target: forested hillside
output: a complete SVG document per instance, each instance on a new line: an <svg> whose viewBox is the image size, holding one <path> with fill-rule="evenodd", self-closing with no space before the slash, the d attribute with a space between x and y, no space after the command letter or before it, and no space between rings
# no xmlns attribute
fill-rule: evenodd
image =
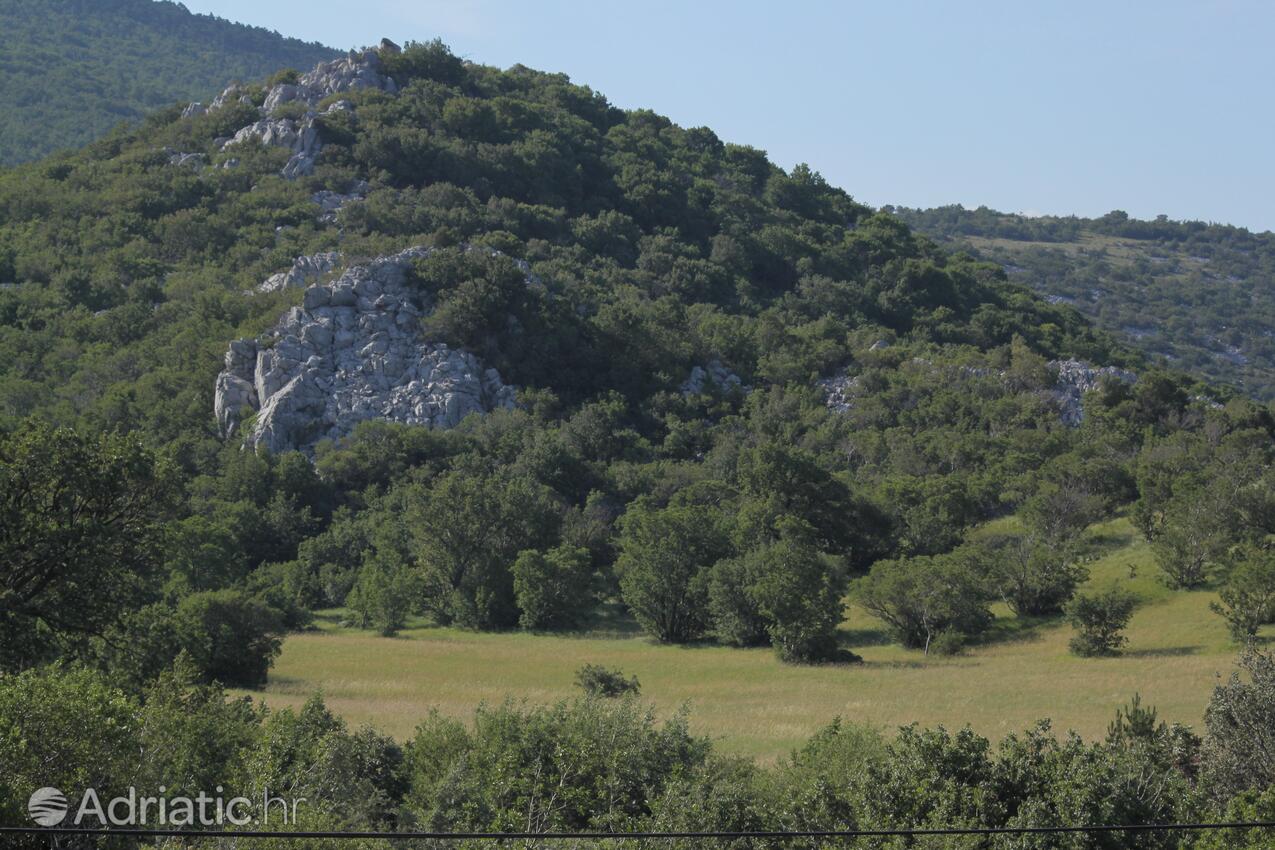
<svg viewBox="0 0 1275 850"><path fill-rule="evenodd" d="M464 63L442 43L382 47L231 89L205 108L169 107L82 149L0 172L0 729L0 760L18 777L0 799L0 815L20 812L31 782L83 784L86 763L102 788L229 778L308 794L316 827L609 830L690 825L1147 823L1251 812L1275 765L1246 763L1245 735L1270 735L1259 708L1275 681L1270 659L1249 657L1255 680L1220 689L1205 741L1134 706L1100 743L1053 739L1043 726L993 746L969 732L906 730L892 740L834 723L776 773L716 757L679 714L659 725L632 701L604 701L631 684L614 671L581 671L592 697L574 704L480 708L472 727L431 714L407 746L367 729L353 734L316 699L294 714L226 700L222 686L261 687L288 633L312 628L320 610L375 639L416 623L488 633L572 634L616 622L664 645L766 648L785 666L856 664L855 609L912 659L968 653L1018 627L1070 623L1077 658L1118 656L1135 602L1119 585L1088 592L1093 524L1123 514L1154 552L1155 573L1174 592L1210 587L1237 650L1275 620L1275 416L1258 402L1180 372L1159 370L1066 304L1052 304L994 264L946 251L893 215L868 208L803 164L784 172L761 152L645 110L626 111L561 75ZM67 717L112 735L66 734Z"/></svg>
<svg viewBox="0 0 1275 850"><path fill-rule="evenodd" d="M306 68L336 53L327 47L284 37L273 32L187 11L182 4L168 0L0 0L0 165L37 159L55 150L81 147L123 121L136 122L149 112L181 100L208 100L233 79L256 80L282 68Z"/></svg>
<svg viewBox="0 0 1275 850"><path fill-rule="evenodd" d="M1195 221L1135 220L1118 211L1096 219L1045 216L1029 218L982 208L971 210L953 206L926 210L891 208L905 222L949 247L1001 265L1013 281L1024 283L1056 303L1067 303L1094 320L1096 325L1146 353L1161 357L1171 366L1236 388L1265 401L1275 396L1275 234Z"/></svg>

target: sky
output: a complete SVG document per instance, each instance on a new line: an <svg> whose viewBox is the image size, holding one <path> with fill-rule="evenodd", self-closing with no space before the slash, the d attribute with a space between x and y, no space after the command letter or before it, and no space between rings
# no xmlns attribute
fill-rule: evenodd
<svg viewBox="0 0 1275 850"><path fill-rule="evenodd" d="M650 108L687 127L710 126L723 140L761 147L784 169L803 161L866 204L926 207L957 203L1031 214L1099 215L1116 208L1141 218L1199 219L1275 231L1275 3L1264 0L1102 0L973 0L891 0L823 2L816 0L639 0L358 0L183 0L191 9L343 48L377 43L384 36L400 43L440 38L465 59L501 67L519 64L566 74L624 108Z"/></svg>

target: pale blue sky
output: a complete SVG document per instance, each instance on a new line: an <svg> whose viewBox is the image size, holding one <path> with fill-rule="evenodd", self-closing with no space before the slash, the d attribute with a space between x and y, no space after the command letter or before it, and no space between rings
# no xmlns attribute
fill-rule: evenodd
<svg viewBox="0 0 1275 850"><path fill-rule="evenodd" d="M460 56L502 68L517 63L567 74L623 107L649 107L685 126L709 125L724 139L764 148L784 168L803 160L865 203L928 206L957 202L1015 211L1097 215L1118 207L1140 217L1197 218L1275 230L1275 3L1264 0L1219 0L1135 2L1072 0L810 2L534 0L186 0L187 7L339 47L440 37Z"/></svg>

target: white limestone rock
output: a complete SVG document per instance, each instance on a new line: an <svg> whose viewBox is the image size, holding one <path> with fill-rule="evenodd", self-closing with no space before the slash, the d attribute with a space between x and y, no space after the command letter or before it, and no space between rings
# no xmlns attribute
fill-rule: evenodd
<svg viewBox="0 0 1275 850"><path fill-rule="evenodd" d="M740 377L728 369L718 359L713 359L704 367L697 365L693 366L689 376L680 386L680 391L683 396L687 397L710 393L725 394L735 390L746 390Z"/></svg>
<svg viewBox="0 0 1275 850"><path fill-rule="evenodd" d="M312 255L297 257L290 269L271 276L256 287L255 291L259 293L268 293L290 288L303 288L319 281L325 275L336 269L342 263L342 255L338 252L325 252Z"/></svg>
<svg viewBox="0 0 1275 850"><path fill-rule="evenodd" d="M257 339L232 342L216 384L214 411L223 437L241 436L246 446L263 447L274 453L295 449L310 451L320 439L347 435L359 421L379 419L444 428L455 427L466 415L513 407L516 391L493 369L487 368L472 354L420 339L419 310L406 286L406 272L413 260L429 255L430 249L420 247L351 267L332 283L311 285L305 292L302 306L291 308L273 329Z"/></svg>
<svg viewBox="0 0 1275 850"><path fill-rule="evenodd" d="M1083 394L1098 388L1104 380L1114 380L1126 383L1135 383L1138 377L1132 372L1111 366L1101 367L1073 359L1049 361L1048 367L1056 374L1056 383L1050 394L1058 401L1062 423L1072 427L1079 426L1084 420Z"/></svg>

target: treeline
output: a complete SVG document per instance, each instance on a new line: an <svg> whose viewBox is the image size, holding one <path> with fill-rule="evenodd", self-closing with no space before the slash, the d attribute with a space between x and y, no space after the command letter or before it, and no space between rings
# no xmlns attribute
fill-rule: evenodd
<svg viewBox="0 0 1275 850"><path fill-rule="evenodd" d="M182 4L165 0L15 0L0 6L0 165L32 161L59 150L77 148L102 136L121 122L137 122L150 112L181 100L210 100L233 79L258 79L284 67L307 68L337 53L321 45L285 38L277 33L204 15L192 15Z"/></svg>
<svg viewBox="0 0 1275 850"><path fill-rule="evenodd" d="M1241 660L1246 675L1217 686L1207 711L1203 738L1180 726L1167 726L1136 699L1117 713L1104 740L1091 743L1056 734L1046 721L994 744L969 730L904 728L892 737L836 720L772 768L717 753L709 741L691 734L684 712L660 722L634 699L585 698L549 706L508 703L478 709L470 724L431 714L402 745L369 729L351 730L315 697L302 708L268 711L196 682L181 661L135 698L92 672L55 667L0 679L0 753L7 780L0 787L0 821L22 823L30 791L47 786L62 788L74 812L89 787L103 800L128 794L192 796L215 789L249 798L251 807L237 813L264 819L263 794L298 800L296 821L280 825L278 808L266 829L476 832L634 832L1075 827L1271 820L1275 805L1275 728L1268 709L1275 700L1275 658L1251 653ZM927 839L929 847L1181 848L1245 850L1270 846L1271 829L1208 832L1136 831ZM784 846L913 847L919 840L897 839L785 839ZM43 848L46 836L8 836L8 847ZM340 846L388 847L391 843L364 839ZM695 847L698 841L661 839L660 846ZM760 846L754 839L736 839L724 846ZM268 846L298 846L283 838ZM580 839L574 846L605 846ZM307 848L330 844L307 839ZM111 846L133 846L122 837Z"/></svg>
<svg viewBox="0 0 1275 850"><path fill-rule="evenodd" d="M1024 217L982 208L972 210L951 206L925 210L887 208L918 230L955 248L1003 265L1014 279L1093 318L1097 326L1127 340L1130 344L1185 371L1242 389L1245 393L1265 400L1275 396L1275 341L1268 330L1275 319L1275 234L1198 221L1137 220L1118 210L1093 220L1070 217Z"/></svg>

